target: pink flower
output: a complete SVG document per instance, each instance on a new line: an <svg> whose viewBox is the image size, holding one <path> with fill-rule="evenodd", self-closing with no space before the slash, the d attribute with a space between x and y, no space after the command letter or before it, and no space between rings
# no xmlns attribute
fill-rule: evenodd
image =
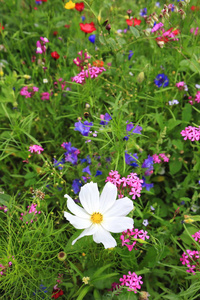
<svg viewBox="0 0 200 300"><path fill-rule="evenodd" d="M200 103L200 91L197 91L197 93L195 97L195 102Z"/></svg>
<svg viewBox="0 0 200 300"><path fill-rule="evenodd" d="M49 42L49 40L45 37L40 37L40 38L43 42L44 44Z"/></svg>
<svg viewBox="0 0 200 300"><path fill-rule="evenodd" d="M152 29L151 32L156 32L157 31L164 26L164 24L160 22L161 23L156 24Z"/></svg>
<svg viewBox="0 0 200 300"><path fill-rule="evenodd" d="M176 88L177 86L179 90L183 90L188 91L188 88L184 81L182 81L177 83L176 84Z"/></svg>
<svg viewBox="0 0 200 300"><path fill-rule="evenodd" d="M199 28L197 26L195 30L195 28L191 28L190 31L192 33L194 33L195 37L198 33Z"/></svg>
<svg viewBox="0 0 200 300"><path fill-rule="evenodd" d="M123 275L123 277L118 280L122 283L120 285L129 287L128 291L134 291L132 292L137 293L137 290L141 289L141 285L139 284L143 284L143 281L141 281L142 277L141 276L137 276L137 274L133 272L132 274L129 270L128 275Z"/></svg>
<svg viewBox="0 0 200 300"><path fill-rule="evenodd" d="M199 127L195 127L190 126L186 127L183 131L182 129L181 134L184 138L184 140L187 140L188 139L192 141L196 141L200 140L200 125Z"/></svg>
<svg viewBox="0 0 200 300"><path fill-rule="evenodd" d="M25 98L31 98L35 93L36 92L40 89L36 87L35 86L31 87L26 86L22 88L20 92L20 95L25 96Z"/></svg>
<svg viewBox="0 0 200 300"><path fill-rule="evenodd" d="M41 94L41 100L45 101L43 100L49 100L50 94L51 93L45 92Z"/></svg>
<svg viewBox="0 0 200 300"><path fill-rule="evenodd" d="M192 236L195 240L196 241L199 243L200 243L200 231L197 232L193 235Z"/></svg>
<svg viewBox="0 0 200 300"><path fill-rule="evenodd" d="M33 146L30 146L28 151L30 151L31 153L35 152L33 153L41 154L42 150L43 152L44 150L41 146L37 145L32 145Z"/></svg>

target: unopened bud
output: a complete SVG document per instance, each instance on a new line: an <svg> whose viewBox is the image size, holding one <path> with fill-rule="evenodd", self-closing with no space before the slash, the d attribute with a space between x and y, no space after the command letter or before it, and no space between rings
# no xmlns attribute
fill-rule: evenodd
<svg viewBox="0 0 200 300"><path fill-rule="evenodd" d="M58 253L58 259L61 261L65 261L65 260L67 256L67 254L63 251L62 251Z"/></svg>
<svg viewBox="0 0 200 300"><path fill-rule="evenodd" d="M110 35L111 26L112 25L108 24L106 26L106 31L107 29Z"/></svg>
<svg viewBox="0 0 200 300"><path fill-rule="evenodd" d="M128 9L127 12L128 16L129 14L129 17L132 12L132 10L130 9Z"/></svg>

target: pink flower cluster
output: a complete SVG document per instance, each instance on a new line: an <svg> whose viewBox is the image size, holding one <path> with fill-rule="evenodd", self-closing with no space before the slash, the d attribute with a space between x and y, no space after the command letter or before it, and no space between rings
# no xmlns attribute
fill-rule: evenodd
<svg viewBox="0 0 200 300"><path fill-rule="evenodd" d="M33 153L41 154L42 150L43 152L44 150L41 146L37 145L32 145L33 146L30 146L28 151L30 151L31 153L35 152Z"/></svg>
<svg viewBox="0 0 200 300"><path fill-rule="evenodd" d="M195 28L191 28L190 31L192 33L196 36L198 33L199 28L197 27Z"/></svg>
<svg viewBox="0 0 200 300"><path fill-rule="evenodd" d="M76 76L72 78L72 81L78 83L83 84L85 83L85 79L90 77L91 78L95 78L99 76L103 71L105 71L107 70L103 67L88 66L88 69L83 70Z"/></svg>
<svg viewBox="0 0 200 300"><path fill-rule="evenodd" d="M126 177L128 178L124 177L120 178L120 174L116 171L111 170L109 173L109 175L106 179L105 182L110 182L114 184L118 189L119 194L118 196L119 198L123 198L124 196L124 192L128 192L129 195L133 195L132 196L133 201L136 197L140 197L140 193L142 189L142 184L143 182L144 181L139 179L136 173L131 173Z"/></svg>
<svg viewBox="0 0 200 300"><path fill-rule="evenodd" d="M20 95L25 96L25 98L30 98L36 93L34 92L38 92L39 88L34 86L32 87L26 86L22 88L20 92Z"/></svg>
<svg viewBox="0 0 200 300"><path fill-rule="evenodd" d="M126 246L130 252L131 250L132 252L133 247L136 245L137 241L133 240L133 242L134 243L130 244L131 240L131 238L136 239L141 239L145 241L145 239L149 239L150 238L147 234L149 233L146 231L140 230L136 228L134 228L131 230L129 229L123 232L120 238L122 242L122 246Z"/></svg>
<svg viewBox="0 0 200 300"><path fill-rule="evenodd" d="M80 67L81 70L83 70L84 66L86 66L88 63L88 59L92 58L91 57L86 51L83 56L83 50L82 50L78 52L78 54L80 57L80 58L78 57L73 60L74 64L75 64L79 67Z"/></svg>
<svg viewBox="0 0 200 300"><path fill-rule="evenodd" d="M176 87L180 90L183 90L188 91L188 88L184 81L183 81L176 83Z"/></svg>
<svg viewBox="0 0 200 300"><path fill-rule="evenodd" d="M58 81L60 85L62 90L64 90L64 89L66 85L66 81L63 80L63 78L59 78L57 83L57 81L54 82L54 85L57 90L59 88L58 83ZM69 90L69 88L66 89Z"/></svg>
<svg viewBox="0 0 200 300"><path fill-rule="evenodd" d="M0 210L4 210L2 211L6 212L8 211L8 208L7 207L3 205L4 206L0 206Z"/></svg>
<svg viewBox="0 0 200 300"><path fill-rule="evenodd" d="M37 40L36 45L37 49L36 47L36 52L37 54L41 54L46 52L46 43L50 42L49 41L46 37L40 37L40 39L38 42ZM40 40L42 41L42 45L40 41Z"/></svg>
<svg viewBox="0 0 200 300"><path fill-rule="evenodd" d="M43 100L49 100L50 96L50 93L46 92L42 92L44 93L41 93L41 100L45 101Z"/></svg>
<svg viewBox="0 0 200 300"><path fill-rule="evenodd" d="M182 263L182 264L187 266L188 267L188 271L187 269L186 272L195 274L196 271L200 271L199 261L198 263L200 251L198 251L186 250L187 253L184 252L181 257L180 260Z"/></svg>
<svg viewBox="0 0 200 300"><path fill-rule="evenodd" d="M158 157L160 156L163 160L165 162L169 162L169 158L164 154L166 153L163 153L159 154L158 155L156 154L152 155L154 162L155 163L160 163L163 161Z"/></svg>
<svg viewBox="0 0 200 300"><path fill-rule="evenodd" d="M189 102L192 106L195 102L200 103L200 91L197 91L196 96L195 94L195 98L194 98L191 96L188 97L189 101L190 100Z"/></svg>
<svg viewBox="0 0 200 300"><path fill-rule="evenodd" d="M7 268L12 266L12 262L10 260L7 264L7 266L6 266L1 263L0 264L0 275L3 276L4 275L5 277ZM14 256L12 256L13 261L14 260Z"/></svg>
<svg viewBox="0 0 200 300"><path fill-rule="evenodd" d="M125 286L128 287L128 291L133 291L136 295L137 291L137 290L141 289L141 284L143 284L143 281L141 281L142 277L141 276L137 276L137 274L133 272L132 274L129 270L128 275L123 275L123 277L118 280L121 282L121 286Z"/></svg>
<svg viewBox="0 0 200 300"><path fill-rule="evenodd" d="M36 214L40 214L41 212L42 211L38 211L36 210L37 204L30 204L32 205L27 207L28 209L29 210L24 213L21 213L22 218L21 216L20 219L20 220L25 221L24 217L28 214L32 214L33 212L33 216L34 218ZM37 216L34 220L33 218L29 221L32 223L34 222L32 221L37 221ZM27 224L30 222L26 221L26 225Z"/></svg>
<svg viewBox="0 0 200 300"><path fill-rule="evenodd" d="M199 243L200 243L200 231L197 232L193 235L192 236L195 240L196 241Z"/></svg>
<svg viewBox="0 0 200 300"><path fill-rule="evenodd" d="M183 130L182 130L180 134L184 137L184 140L187 140L188 139L192 141L196 141L200 140L200 125L199 127L195 127L189 126L187 127Z"/></svg>

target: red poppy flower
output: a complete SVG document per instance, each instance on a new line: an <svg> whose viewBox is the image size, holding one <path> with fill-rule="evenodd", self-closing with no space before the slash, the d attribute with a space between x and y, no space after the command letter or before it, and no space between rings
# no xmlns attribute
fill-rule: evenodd
<svg viewBox="0 0 200 300"><path fill-rule="evenodd" d="M51 299L52 298L57 299L58 297L63 295L65 293L60 289L54 289L52 295Z"/></svg>
<svg viewBox="0 0 200 300"><path fill-rule="evenodd" d="M133 24L133 20L131 19L126 19L127 24L128 26L132 26Z"/></svg>
<svg viewBox="0 0 200 300"><path fill-rule="evenodd" d="M195 6L191 6L191 9L192 11L199 10L199 7Z"/></svg>
<svg viewBox="0 0 200 300"><path fill-rule="evenodd" d="M78 3L75 4L75 8L77 11L81 11L80 12L84 10L84 3L82 2Z"/></svg>
<svg viewBox="0 0 200 300"><path fill-rule="evenodd" d="M52 58L56 59L55 60L59 59L60 55L56 52L58 51L55 51L51 53Z"/></svg>
<svg viewBox="0 0 200 300"><path fill-rule="evenodd" d="M142 21L136 18L132 19L126 19L127 25L130 26L134 26L135 28L136 25L140 25L141 22Z"/></svg>
<svg viewBox="0 0 200 300"><path fill-rule="evenodd" d="M139 25L137 26L139 26L141 22L142 21L136 18L132 19L134 20L134 25L133 26Z"/></svg>
<svg viewBox="0 0 200 300"><path fill-rule="evenodd" d="M87 33L91 33L96 30L95 26L93 22L89 23L84 23L86 24L80 23L80 28L83 32Z"/></svg>

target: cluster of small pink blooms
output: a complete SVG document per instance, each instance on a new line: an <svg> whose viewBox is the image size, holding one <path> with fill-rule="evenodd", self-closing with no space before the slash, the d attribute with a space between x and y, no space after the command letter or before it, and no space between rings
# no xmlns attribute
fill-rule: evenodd
<svg viewBox="0 0 200 300"><path fill-rule="evenodd" d="M195 97L195 102L200 103L200 91L197 91L197 93Z"/></svg>
<svg viewBox="0 0 200 300"><path fill-rule="evenodd" d="M180 260L182 263L182 265L186 265L188 267L188 271L187 269L186 272L195 274L197 272L195 271L200 271L199 258L200 251L198 251L186 250L187 253L184 252L181 257Z"/></svg>
<svg viewBox="0 0 200 300"><path fill-rule="evenodd" d="M176 87L180 90L183 90L188 91L188 88L184 81L183 81L176 83Z"/></svg>
<svg viewBox="0 0 200 300"><path fill-rule="evenodd" d="M0 206L0 210L4 210L2 211L6 212L8 211L8 208L7 207L3 205L4 206Z"/></svg>
<svg viewBox="0 0 200 300"><path fill-rule="evenodd" d="M12 266L12 262L10 261L5 265L4 266L5 262L4 264L0 263L0 276L3 276L4 275L5 277L7 269L7 268ZM15 259L13 255L12 257L13 261ZM8 258L9 260L9 257Z"/></svg>
<svg viewBox="0 0 200 300"><path fill-rule="evenodd" d="M103 67L88 66L88 69L82 70L77 76L73 77L72 76L72 81L78 83L82 84L85 83L85 79L90 77L91 78L95 78L99 76L103 71L105 71L107 70Z"/></svg>
<svg viewBox="0 0 200 300"><path fill-rule="evenodd" d="M80 58L78 57L73 60L74 64L75 64L79 67L80 67L81 70L83 70L84 66L88 65L88 59L89 59L92 57L90 56L89 55L86 51L83 55L83 50L82 50L78 52L78 54L80 57Z"/></svg>
<svg viewBox="0 0 200 300"><path fill-rule="evenodd" d="M55 88L59 88L58 83L60 84L62 90L64 90L64 89L66 85L66 81L63 80L63 78L59 78L57 83L57 81L54 82L54 84Z"/></svg>
<svg viewBox="0 0 200 300"><path fill-rule="evenodd" d="M137 173L131 173L126 177L119 178L121 177L118 171L113 171L112 169L109 173L109 176L107 177L105 182L109 182L108 181L114 184L118 189L119 194L118 196L119 198L123 198L124 196L124 192L126 192L130 195L132 195L132 200L136 199L136 197L140 197L140 193L142 189L142 185L143 181L138 178Z"/></svg>
<svg viewBox="0 0 200 300"><path fill-rule="evenodd" d="M41 100L45 101L43 100L49 100L50 96L50 93L46 92L42 92L44 93L41 93Z"/></svg>
<svg viewBox="0 0 200 300"><path fill-rule="evenodd" d="M33 87L27 86L26 86L22 88L20 92L20 95L25 96L25 98L30 98L36 93L34 92L38 92L39 88L34 86Z"/></svg>
<svg viewBox="0 0 200 300"><path fill-rule="evenodd" d="M121 282L121 286L125 286L128 287L128 291L132 291L136 294L139 289L141 289L141 284L143 284L143 281L141 281L142 277L141 276L137 276L137 274L133 272L132 274L129 270L128 275L123 275L123 277L118 280Z"/></svg>
<svg viewBox="0 0 200 300"><path fill-rule="evenodd" d="M166 153L163 153L159 154L158 155L156 154L152 155L154 162L155 163L159 163L157 164L162 163L162 160L159 158L162 158L164 162L169 162L169 158L164 154Z"/></svg>
<svg viewBox="0 0 200 300"><path fill-rule="evenodd" d="M20 220L25 221L24 218L27 214L32 214L33 212L33 217L30 221L30 223L33 223L33 221L37 221L37 217L35 217L36 215L41 213L41 211L37 211L36 206L37 208L37 204L33 204L35 203L31 204L31 206L27 206L28 210L26 211L24 212L26 213L21 213L21 215ZM24 223L28 224L29 222L27 221Z"/></svg>
<svg viewBox="0 0 200 300"><path fill-rule="evenodd" d="M195 240L196 241L199 243L200 243L200 231L197 232L193 235L192 236Z"/></svg>
<svg viewBox="0 0 200 300"><path fill-rule="evenodd" d="M41 146L37 145L34 145L30 146L28 151L31 151L29 152L34 153L41 154L42 150L43 152L44 150Z"/></svg>
<svg viewBox="0 0 200 300"><path fill-rule="evenodd" d="M197 27L195 28L191 28L190 30L191 34L192 32L195 36L199 34L198 33L199 28Z"/></svg>
<svg viewBox="0 0 200 300"><path fill-rule="evenodd" d="M124 231L120 237L120 238L122 242L122 246L126 246L130 252L136 244L138 242L135 240L134 239L132 244L131 242L131 238L136 239L141 239L145 241L145 239L149 239L150 238L147 234L149 233L147 231L141 230L138 229L133 227L134 228L130 230L130 229ZM136 248L135 249L136 251Z"/></svg>
<svg viewBox="0 0 200 300"><path fill-rule="evenodd" d="M46 37L40 37L40 39L38 42L37 40L36 44L36 53L38 54L42 54L46 52L46 43L50 42L49 41ZM41 40L42 41L42 45L40 41Z"/></svg>
<svg viewBox="0 0 200 300"><path fill-rule="evenodd" d="M200 125L199 127L195 127L189 126L187 127L183 130L182 130L180 134L184 137L184 140L187 140L188 139L192 141L199 141L200 139Z"/></svg>

